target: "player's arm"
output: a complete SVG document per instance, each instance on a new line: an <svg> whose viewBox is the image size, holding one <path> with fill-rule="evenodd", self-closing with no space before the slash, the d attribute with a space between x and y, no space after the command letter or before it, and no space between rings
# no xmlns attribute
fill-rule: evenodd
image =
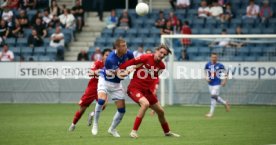
<svg viewBox="0 0 276 145"><path fill-rule="evenodd" d="M226 85L228 78L228 71L227 73L223 65L221 65L221 68L220 68L222 72L221 75L222 80L221 85L222 86L224 87Z"/></svg>
<svg viewBox="0 0 276 145"><path fill-rule="evenodd" d="M209 75L208 64L206 64L204 70L205 80L209 83L211 81L209 77Z"/></svg>
<svg viewBox="0 0 276 145"><path fill-rule="evenodd" d="M99 76L99 73L101 69L99 66L99 65L96 61L92 66L88 74L90 76L88 77Z"/></svg>

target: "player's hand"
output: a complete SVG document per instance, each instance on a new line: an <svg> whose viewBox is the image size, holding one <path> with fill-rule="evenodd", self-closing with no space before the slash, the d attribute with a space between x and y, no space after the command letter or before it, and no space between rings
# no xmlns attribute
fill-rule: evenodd
<svg viewBox="0 0 276 145"><path fill-rule="evenodd" d="M208 82L210 82L211 81L208 76L207 78L206 76L205 80Z"/></svg>
<svg viewBox="0 0 276 145"><path fill-rule="evenodd" d="M117 71L117 75L119 78L123 78L129 75L129 71L127 70L121 70L121 69Z"/></svg>
<svg viewBox="0 0 276 145"><path fill-rule="evenodd" d="M223 87L227 84L224 82L222 82L221 85Z"/></svg>

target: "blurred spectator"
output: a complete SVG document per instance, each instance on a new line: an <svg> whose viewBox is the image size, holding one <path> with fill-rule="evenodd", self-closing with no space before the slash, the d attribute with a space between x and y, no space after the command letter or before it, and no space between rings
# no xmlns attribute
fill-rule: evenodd
<svg viewBox="0 0 276 145"><path fill-rule="evenodd" d="M61 31L62 30L58 27L56 27L56 29L55 34L54 32L51 36L50 46L53 47L57 48L59 47L63 47L65 46L64 35Z"/></svg>
<svg viewBox="0 0 276 145"><path fill-rule="evenodd" d="M173 32L176 33L180 31L181 27L181 22L180 21L174 13L175 12L170 12L169 16L168 21L170 21L173 28Z"/></svg>
<svg viewBox="0 0 276 145"><path fill-rule="evenodd" d="M81 5L80 0L76 0L76 4L72 9L72 14L73 12L75 19L76 17L77 23L77 29L78 31L82 31L82 27L84 26L84 16L85 12L82 6Z"/></svg>
<svg viewBox="0 0 276 145"><path fill-rule="evenodd" d="M220 20L222 15L223 15L223 8L219 5L217 1L213 1L213 4L211 8L210 9L210 15L211 17L216 19L219 20Z"/></svg>
<svg viewBox="0 0 276 145"><path fill-rule="evenodd" d="M131 18L128 14L128 11L126 10L124 10L123 13L119 18L118 25L117 23L118 28L127 30L127 29L131 28L132 24L132 22Z"/></svg>
<svg viewBox="0 0 276 145"><path fill-rule="evenodd" d="M258 17L260 9L259 6L254 3L254 0L250 0L249 5L248 7L247 5L246 14L247 15L243 16L243 19L250 18L256 19Z"/></svg>
<svg viewBox="0 0 276 145"><path fill-rule="evenodd" d="M94 61L101 60L102 56L101 51L99 47L97 47L96 46L95 51L91 56L91 61Z"/></svg>
<svg viewBox="0 0 276 145"><path fill-rule="evenodd" d="M163 28L166 22L166 18L165 20L163 11L159 11L159 17L157 20L156 18L155 25L157 28Z"/></svg>
<svg viewBox="0 0 276 145"><path fill-rule="evenodd" d="M35 29L36 30L38 35L43 38L45 38L47 36L47 32L46 28L44 24L42 24L42 20L39 18L37 18L35 24L33 25L33 29Z"/></svg>
<svg viewBox="0 0 276 145"><path fill-rule="evenodd" d="M266 21L273 16L273 11L271 7L269 5L269 1L268 0L264 0L263 2L263 6L261 8L260 13L260 17L263 23L264 22Z"/></svg>
<svg viewBox="0 0 276 145"><path fill-rule="evenodd" d="M2 53L1 51L0 54L0 60L3 61L13 61L14 59L14 54L11 50L10 51L8 46L6 43L3 47Z"/></svg>
<svg viewBox="0 0 276 145"><path fill-rule="evenodd" d="M161 29L161 34L171 34L173 31L173 26L171 25L171 21L167 21L165 26Z"/></svg>
<svg viewBox="0 0 276 145"><path fill-rule="evenodd" d="M190 27L189 26L189 22L187 21L185 21L181 31L183 35L184 34L185 34L189 35L192 34L192 31ZM184 48L187 48L191 43L190 39L188 38L184 38L183 40L182 38L182 43Z"/></svg>
<svg viewBox="0 0 276 145"><path fill-rule="evenodd" d="M138 49L133 52L134 57L138 57L145 53L143 47L141 46L139 46Z"/></svg>
<svg viewBox="0 0 276 145"><path fill-rule="evenodd" d="M6 39L9 34L9 29L6 22L7 21L1 20L0 25L0 36L2 39Z"/></svg>
<svg viewBox="0 0 276 145"><path fill-rule="evenodd" d="M43 39L40 37L35 29L34 30L33 28L32 33L28 38L28 43L29 47L34 48L35 47L39 47L43 45Z"/></svg>
<svg viewBox="0 0 276 145"><path fill-rule="evenodd" d="M88 55L86 51L82 50L81 50L78 55L77 60L80 61L88 61Z"/></svg>
<svg viewBox="0 0 276 145"><path fill-rule="evenodd" d="M43 18L43 13L42 12L38 10L35 15L31 18L31 24L35 24L36 22L37 17L38 18L42 20Z"/></svg>
<svg viewBox="0 0 276 145"><path fill-rule="evenodd" d="M232 10L231 9L231 5L229 4L227 4L225 10L224 9L224 14L222 16L221 21L224 22L229 22L233 16Z"/></svg>
<svg viewBox="0 0 276 145"><path fill-rule="evenodd" d="M2 20L8 21L8 20L13 18L13 14L12 10L11 10L8 8L4 8L4 11L2 13Z"/></svg>
<svg viewBox="0 0 276 145"><path fill-rule="evenodd" d="M37 0L23 0L23 7L22 5L23 9L35 9L37 4Z"/></svg>
<svg viewBox="0 0 276 145"><path fill-rule="evenodd" d="M145 52L146 54L150 54L153 53L151 49L147 49Z"/></svg>
<svg viewBox="0 0 276 145"><path fill-rule="evenodd" d="M28 18L26 14L26 11L24 10L20 10L19 16L18 16L16 20L20 25L22 28L26 28L29 27L29 22Z"/></svg>
<svg viewBox="0 0 276 145"><path fill-rule="evenodd" d="M190 5L190 0L177 0L176 4L177 8L181 9L184 8L188 8Z"/></svg>
<svg viewBox="0 0 276 145"><path fill-rule="evenodd" d="M210 10L207 4L206 0L202 0L201 3L201 5L198 9L198 17L203 18L207 18L210 14L209 10L210 12Z"/></svg>
<svg viewBox="0 0 276 145"><path fill-rule="evenodd" d="M55 16L59 16L61 14L61 10L59 6L58 5L56 0L52 0L51 2L50 11L50 15Z"/></svg>
<svg viewBox="0 0 276 145"><path fill-rule="evenodd" d="M15 25L9 29L9 36L7 37L12 37L16 38L23 37L23 29L20 25L18 21L16 21Z"/></svg>
<svg viewBox="0 0 276 145"><path fill-rule="evenodd" d="M46 8L44 11L44 15L42 19L44 25L46 25L46 27L47 27L52 24L52 18L53 18L50 14L49 16L49 12Z"/></svg>
<svg viewBox="0 0 276 145"><path fill-rule="evenodd" d="M10 9L18 9L19 7L19 3L20 5L19 0L7 0L8 2L7 8L8 7Z"/></svg>
<svg viewBox="0 0 276 145"><path fill-rule="evenodd" d="M59 17L61 23L65 28L75 30L75 18L71 13L69 9L65 9L64 11L63 9L63 15L62 13Z"/></svg>
<svg viewBox="0 0 276 145"><path fill-rule="evenodd" d="M217 39L210 44L209 46L212 47L228 47L230 44L230 38L219 38ZM221 35L227 35L227 33L226 29L223 29L221 33Z"/></svg>
<svg viewBox="0 0 276 145"><path fill-rule="evenodd" d="M112 11L111 9L111 13L110 16L107 17L105 21L106 21L106 26L108 29L112 29L115 28L118 22L118 16L117 18L114 8Z"/></svg>
<svg viewBox="0 0 276 145"><path fill-rule="evenodd" d="M169 0L170 3L172 8L173 8L174 11L176 8L175 6L176 0Z"/></svg>
<svg viewBox="0 0 276 145"><path fill-rule="evenodd" d="M94 0L93 2L93 6L94 10L96 10L98 12L99 20L102 21L103 21L103 17L104 5L104 0Z"/></svg>
<svg viewBox="0 0 276 145"><path fill-rule="evenodd" d="M244 41L246 40L242 38L237 38L239 39L233 39L236 41L231 41L231 44L233 47L240 48L245 45ZM240 26L237 26L235 32L236 30L235 34L237 35L241 35L245 33L242 32L242 30Z"/></svg>
<svg viewBox="0 0 276 145"><path fill-rule="evenodd" d="M3 0L1 1L0 2L0 7L1 9L5 8L8 4L8 0Z"/></svg>
<svg viewBox="0 0 276 145"><path fill-rule="evenodd" d="M182 50L181 53L180 58L179 56L178 61L188 61L189 59L189 57L186 51L187 50Z"/></svg>

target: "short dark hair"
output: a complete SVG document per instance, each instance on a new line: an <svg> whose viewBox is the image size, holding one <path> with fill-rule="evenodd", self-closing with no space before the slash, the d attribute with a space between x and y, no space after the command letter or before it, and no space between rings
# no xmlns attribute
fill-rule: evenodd
<svg viewBox="0 0 276 145"><path fill-rule="evenodd" d="M111 52L112 50L108 48L107 48L102 51L102 55L103 55L107 52Z"/></svg>
<svg viewBox="0 0 276 145"><path fill-rule="evenodd" d="M212 52L210 56L214 55L218 56L219 55L215 52Z"/></svg>
<svg viewBox="0 0 276 145"><path fill-rule="evenodd" d="M189 25L189 21L185 21L184 23L185 25Z"/></svg>
<svg viewBox="0 0 276 145"><path fill-rule="evenodd" d="M172 53L168 46L164 44L162 44L155 49L158 50L159 50L163 48L169 53L167 54L171 54Z"/></svg>
<svg viewBox="0 0 276 145"><path fill-rule="evenodd" d="M115 47L117 47L121 44L119 43L126 43L126 41L122 38L118 38L115 42Z"/></svg>

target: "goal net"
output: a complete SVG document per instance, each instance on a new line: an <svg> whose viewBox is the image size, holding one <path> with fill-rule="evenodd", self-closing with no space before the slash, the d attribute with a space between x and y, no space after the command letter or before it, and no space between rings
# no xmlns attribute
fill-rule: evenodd
<svg viewBox="0 0 276 145"><path fill-rule="evenodd" d="M276 104L276 90L272 87L276 85L276 35L230 35L221 33L221 35L182 35L178 34L172 35L161 35L161 43L165 44L170 47L173 53L165 60L166 62L167 68L161 76L160 90L161 102L162 105L185 104L205 104L209 103L210 93L209 95L208 84L205 79L205 73L204 68L206 63L210 61L210 54L215 53L217 54L219 59L218 61L224 65L228 75L228 82L226 86L221 88L221 96L232 102L234 104Z"/></svg>

